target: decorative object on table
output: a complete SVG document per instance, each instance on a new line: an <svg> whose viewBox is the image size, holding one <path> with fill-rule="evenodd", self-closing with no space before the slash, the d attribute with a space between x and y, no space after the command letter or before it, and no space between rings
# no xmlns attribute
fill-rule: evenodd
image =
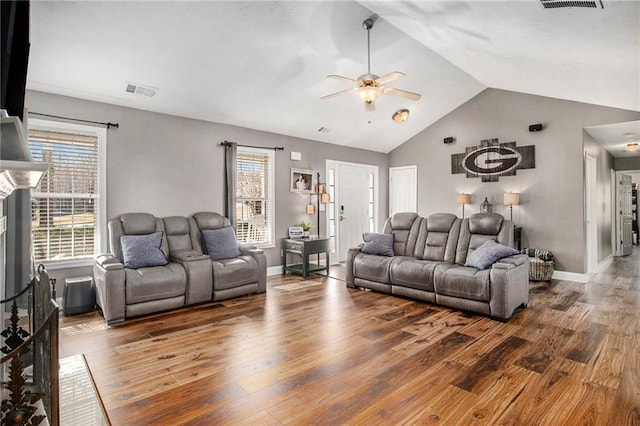
<svg viewBox="0 0 640 426"><path fill-rule="evenodd" d="M551 281L554 270L554 256L550 251L538 249L523 248L520 252L529 256L529 280L534 281Z"/></svg>
<svg viewBox="0 0 640 426"><path fill-rule="evenodd" d="M291 169L290 186L290 191L299 193L312 194L314 189L313 174L312 170L299 169L293 168Z"/></svg>
<svg viewBox="0 0 640 426"><path fill-rule="evenodd" d="M464 209L465 204L470 204L471 200L471 194L461 193L459 195L458 193L456 199L457 203L462 205L462 218L465 218Z"/></svg>
<svg viewBox="0 0 640 426"><path fill-rule="evenodd" d="M535 145L516 147L516 142L498 143L498 138L493 139L481 140L480 145L465 148L465 153L452 154L451 159L452 174L466 173L467 178L473 178L480 177L482 182L497 182L500 176L511 176L516 175L516 170L535 168Z"/></svg>
<svg viewBox="0 0 640 426"><path fill-rule="evenodd" d="M484 201L481 203L480 208L480 212L483 213L491 213L493 209L493 205L489 202L487 197L485 197Z"/></svg>
<svg viewBox="0 0 640 426"><path fill-rule="evenodd" d="M518 205L519 203L519 193L516 193L510 192L508 193L504 193L503 199L504 205L508 205L510 209L510 220L513 221L513 205Z"/></svg>
<svg viewBox="0 0 640 426"><path fill-rule="evenodd" d="M302 227L298 226L288 227L289 231L289 238L295 239L296 238L303 238L304 234L304 231Z"/></svg>
<svg viewBox="0 0 640 426"><path fill-rule="evenodd" d="M311 223L309 222L302 221L298 224L295 225L299 227L303 230L303 237L308 237L309 235L310 229L313 227Z"/></svg>

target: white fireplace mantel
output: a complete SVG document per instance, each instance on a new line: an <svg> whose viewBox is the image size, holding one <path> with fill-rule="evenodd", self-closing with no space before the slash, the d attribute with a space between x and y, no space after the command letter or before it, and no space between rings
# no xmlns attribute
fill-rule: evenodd
<svg viewBox="0 0 640 426"><path fill-rule="evenodd" d="M3 114L0 118L1 133L0 134L0 200L4 199L8 196L16 189L24 189L33 188L37 186L40 180L48 168L47 164L33 162L29 151L27 134L21 121L18 117L8 117Z"/></svg>

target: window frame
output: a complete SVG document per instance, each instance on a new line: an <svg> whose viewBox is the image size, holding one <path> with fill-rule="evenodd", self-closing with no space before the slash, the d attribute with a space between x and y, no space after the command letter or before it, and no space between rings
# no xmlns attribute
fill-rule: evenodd
<svg viewBox="0 0 640 426"><path fill-rule="evenodd" d="M246 147L237 145L237 157L241 154L255 155L256 154L265 156L268 158L267 165L267 171L268 175L267 184L267 190L269 195L267 198L267 216L269 219L269 238L270 242L256 243L245 243L238 241L239 244L247 244L255 246L262 249L275 247L275 156L273 150L264 148ZM237 189L238 181L238 177L236 171L236 187ZM237 217L233 228L237 227ZM236 170L238 160L236 157ZM237 199L237 192L236 194L236 201Z"/></svg>
<svg viewBox="0 0 640 426"><path fill-rule="evenodd" d="M85 258L74 258L55 260L49 260L38 262L43 264L47 269L51 270L80 267L92 266L94 262L94 257L98 254L107 252L107 226L106 207L107 203L106 186L106 177L107 133L106 128L73 123L30 118L27 121L27 135L31 129L46 131L77 133L83 133L97 136L98 141L97 158L98 169L97 174L98 181L97 208L96 234L94 237L94 252L93 256ZM33 244L33 237L30 242ZM33 231L31 231L31 238L33 234ZM34 192L33 188L29 191Z"/></svg>

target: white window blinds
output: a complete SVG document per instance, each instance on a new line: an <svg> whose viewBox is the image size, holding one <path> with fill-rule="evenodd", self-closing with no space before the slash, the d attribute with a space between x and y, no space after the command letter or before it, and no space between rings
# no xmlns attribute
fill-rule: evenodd
<svg viewBox="0 0 640 426"><path fill-rule="evenodd" d="M50 168L43 177L38 187L32 191L32 237L36 262L51 260L74 259L93 256L95 251L99 191L98 186L98 135L77 134L66 132L29 129L29 144L34 162L47 162Z"/></svg>
<svg viewBox="0 0 640 426"><path fill-rule="evenodd" d="M237 153L236 168L236 229L238 241L242 243L272 244L272 196L271 192L272 166L272 153L264 150L247 150L239 147Z"/></svg>

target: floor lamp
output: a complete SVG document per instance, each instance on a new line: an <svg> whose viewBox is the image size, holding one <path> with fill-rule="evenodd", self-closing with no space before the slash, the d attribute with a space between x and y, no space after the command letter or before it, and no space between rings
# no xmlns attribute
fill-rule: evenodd
<svg viewBox="0 0 640 426"><path fill-rule="evenodd" d="M504 193L504 195L503 199L504 205L509 205L510 209L510 220L513 221L513 205L518 205L519 203L519 193L513 193L509 192L511 193Z"/></svg>
<svg viewBox="0 0 640 426"><path fill-rule="evenodd" d="M470 194L460 193L462 194L457 194L457 195L456 199L457 203L462 205L462 217L464 220L464 208L465 204L470 204L471 200L471 196Z"/></svg>
<svg viewBox="0 0 640 426"><path fill-rule="evenodd" d="M306 212L309 214L314 214L317 210L317 228L318 236L320 236L320 203L325 204L330 202L330 195L326 191L326 184L320 182L320 174L318 171L317 176L317 184L315 185L314 192L310 194L309 203L306 208ZM311 198L312 196L316 196L316 205L313 204Z"/></svg>

